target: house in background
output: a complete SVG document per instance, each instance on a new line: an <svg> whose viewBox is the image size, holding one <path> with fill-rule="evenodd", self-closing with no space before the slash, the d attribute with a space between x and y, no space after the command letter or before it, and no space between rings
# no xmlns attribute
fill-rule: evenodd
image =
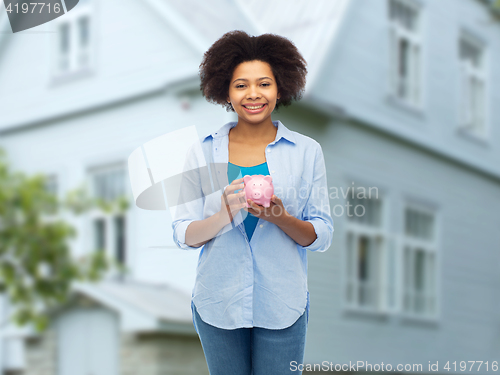
<svg viewBox="0 0 500 375"><path fill-rule="evenodd" d="M28 328L5 327L0 330L0 366L5 374L208 374L200 343L192 325L189 303L199 251L178 250L173 243L169 212L139 210L133 202L127 168L129 154L145 143L168 132L195 125L200 137L237 118L200 96L198 68L205 50L227 31L239 29L254 35L271 32L290 38L305 56L309 69L307 90L302 100L272 116L290 128L318 140L324 151L335 232L331 248L323 253L310 253L308 269L311 304L305 363L324 365L318 371L359 361L375 365L392 364L394 371L429 373L428 363L439 361L438 373L460 373L460 361L485 361L477 373L489 373L500 356L499 310L500 136L500 110L493 105L500 97L500 74L493 63L500 60L500 25L498 15L485 0L375 0L367 2L344 0L314 2L217 0L205 2L162 0L131 2L82 0L72 12L34 30L56 32L9 34L7 16L0 17L0 147L5 148L14 168L30 173L43 172L51 176L49 188L62 197L64 192L85 181L94 195L109 199L124 193L131 198L131 209L122 217L93 212L81 217L67 217L80 233L72 245L75 256L102 248L132 270L127 278L108 277L97 285L75 284L72 301L53 312L50 330L41 336ZM3 298L0 311L2 321L9 314L9 303Z"/></svg>

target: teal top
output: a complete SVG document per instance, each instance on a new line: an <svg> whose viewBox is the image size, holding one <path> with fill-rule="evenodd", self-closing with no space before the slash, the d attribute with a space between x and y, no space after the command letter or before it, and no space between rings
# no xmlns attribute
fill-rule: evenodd
<svg viewBox="0 0 500 375"><path fill-rule="evenodd" d="M230 183L236 179L242 178L246 175L269 175L269 171L268 169L267 162L257 165L249 167L244 167L233 164L229 162L228 165L228 180ZM253 215L248 213L247 217L243 221L246 233L249 241L250 241L257 224L258 218ZM242 189L235 191L238 192Z"/></svg>

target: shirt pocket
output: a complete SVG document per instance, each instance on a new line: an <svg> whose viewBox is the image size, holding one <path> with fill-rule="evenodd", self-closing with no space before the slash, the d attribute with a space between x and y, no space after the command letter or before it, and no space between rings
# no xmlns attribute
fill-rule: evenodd
<svg viewBox="0 0 500 375"><path fill-rule="evenodd" d="M287 185L285 188L283 201L285 208L285 210L293 216L300 219L306 203L310 194L311 186L301 175L297 174L292 174L287 177Z"/></svg>

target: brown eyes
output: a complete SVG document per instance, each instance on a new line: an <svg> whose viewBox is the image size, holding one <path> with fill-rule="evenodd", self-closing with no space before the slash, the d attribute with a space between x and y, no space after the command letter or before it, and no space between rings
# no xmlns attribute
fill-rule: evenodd
<svg viewBox="0 0 500 375"><path fill-rule="evenodd" d="M270 85L269 83L265 83L261 85L267 86L271 86ZM238 88L244 86L243 84L239 84L241 85L237 85L236 88Z"/></svg>

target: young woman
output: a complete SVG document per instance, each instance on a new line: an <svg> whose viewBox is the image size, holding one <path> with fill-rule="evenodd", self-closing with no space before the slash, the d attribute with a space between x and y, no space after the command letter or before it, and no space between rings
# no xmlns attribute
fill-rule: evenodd
<svg viewBox="0 0 500 375"><path fill-rule="evenodd" d="M327 191L326 171L322 150L318 142L306 136L290 130L279 121L271 121L271 114L276 107L291 105L292 100L300 100L306 81L306 62L292 42L281 36L270 34L253 37L242 31L234 31L225 34L208 49L200 66L201 90L208 101L227 106L227 110L238 113L238 122L230 122L201 140L201 153L193 153L186 167L190 174L185 176L181 193L184 204L176 213L173 224L175 242L182 249L197 249L203 246L199 258L196 281L192 296L193 323L200 338L210 373L214 375L258 375L298 373L297 368L303 361L309 310L309 293L307 289L307 251L326 251L331 244L333 228ZM248 209L245 201L243 175L271 175L275 192L267 209L248 198ZM199 159L202 152L205 160Z"/></svg>

